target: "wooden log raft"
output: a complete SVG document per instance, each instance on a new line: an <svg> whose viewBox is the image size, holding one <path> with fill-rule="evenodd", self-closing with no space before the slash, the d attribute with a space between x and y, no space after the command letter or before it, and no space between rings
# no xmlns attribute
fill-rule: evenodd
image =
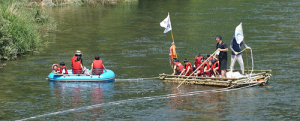
<svg viewBox="0 0 300 121"><path fill-rule="evenodd" d="M165 82L167 82L180 83L186 79L186 83L185 81L184 84L190 84L203 85L216 86L227 87L232 86L239 87L254 84L260 83L258 84L263 85L267 83L270 78L271 74L270 75L271 70L260 70L255 72L259 72L260 73L255 73L251 75L251 79L250 80L245 76L246 77L236 78L227 78L209 77L202 77L190 76L192 77L175 75L165 74L159 74L159 78Z"/></svg>

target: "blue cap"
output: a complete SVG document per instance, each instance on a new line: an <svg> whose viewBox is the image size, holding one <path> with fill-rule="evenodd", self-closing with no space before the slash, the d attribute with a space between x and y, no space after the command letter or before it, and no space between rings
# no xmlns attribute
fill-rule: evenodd
<svg viewBox="0 0 300 121"><path fill-rule="evenodd" d="M215 38L215 39L218 38L221 40L222 40L222 37L219 35L218 34Z"/></svg>

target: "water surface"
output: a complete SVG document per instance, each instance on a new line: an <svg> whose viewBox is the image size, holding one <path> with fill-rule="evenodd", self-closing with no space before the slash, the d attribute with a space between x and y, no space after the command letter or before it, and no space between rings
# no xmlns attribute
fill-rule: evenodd
<svg viewBox="0 0 300 121"><path fill-rule="evenodd" d="M25 119L31 117L35 120L119 120L123 119L134 120L299 120L300 93L298 87L300 85L298 77L300 44L298 42L300 30L299 18L300 14L300 2L296 0L274 0L266 1L256 0L248 1L218 0L210 1L188 0L141 0L136 2L126 2L115 5L79 5L49 8L45 8L59 23L58 30L45 37L45 41L51 42L46 46L42 46L38 53L25 55L14 61L1 61L7 64L6 68L0 69L0 120L10 120ZM169 94L184 93L206 90L219 89L214 87L191 85L182 85L178 91L177 84L165 83L158 79L140 80L120 80L113 83L75 83L47 82L46 77L50 73L52 64L64 61L70 69L71 59L76 50L81 50L83 54L83 65L90 68L94 55L99 54L104 61L105 66L115 72L118 79L157 77L159 73L172 73L168 60L168 49L171 43L171 33L163 33L164 29L158 25L170 12L174 37L177 48L178 56L181 61L185 59L193 60L195 54L199 52L203 54L214 53L216 42L213 38L218 34L223 36L225 43L229 44L235 28L242 21L246 44L253 48L255 69L272 69L272 76L269 85L248 88L234 91L218 92L207 92L194 95L176 96L170 97ZM246 57L244 52L244 59L246 64ZM237 63L235 69L239 68Z"/></svg>

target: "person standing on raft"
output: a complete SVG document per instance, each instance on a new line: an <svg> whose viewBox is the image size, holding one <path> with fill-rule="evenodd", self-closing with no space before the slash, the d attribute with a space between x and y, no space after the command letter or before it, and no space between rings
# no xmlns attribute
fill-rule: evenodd
<svg viewBox="0 0 300 121"><path fill-rule="evenodd" d="M171 45L169 55L170 64L172 68L174 67L174 63L173 58L177 58L176 55L177 55L176 51L176 47L174 42L172 42Z"/></svg>
<svg viewBox="0 0 300 121"><path fill-rule="evenodd" d="M95 55L95 59L92 64L91 66L91 70L89 74L92 75L90 74L95 75L101 75L103 72L103 68L106 72L106 69L104 65L103 66L103 62L100 58L99 55Z"/></svg>
<svg viewBox="0 0 300 121"><path fill-rule="evenodd" d="M221 77L223 78L227 78L226 74L227 66L227 55L228 49L226 43L222 41L222 37L219 35L218 34L215 38L215 39L217 42L216 48L219 52L218 56L219 60L219 67L221 71Z"/></svg>
<svg viewBox="0 0 300 121"><path fill-rule="evenodd" d="M249 49L251 48L247 46L244 42L243 40L239 45L237 42L235 38L235 37L236 36L232 36L234 37L231 41L230 44L230 48L232 52L231 54L231 58L230 71L231 72L233 71L235 62L238 61L238 62L240 66L240 68L242 72L243 75L244 73L244 66L243 59L241 53L241 45L245 45L243 46L247 49Z"/></svg>
<svg viewBox="0 0 300 121"><path fill-rule="evenodd" d="M177 58L173 58L173 63L174 65L173 70L173 74L171 75L181 75L183 73L184 67L179 61Z"/></svg>

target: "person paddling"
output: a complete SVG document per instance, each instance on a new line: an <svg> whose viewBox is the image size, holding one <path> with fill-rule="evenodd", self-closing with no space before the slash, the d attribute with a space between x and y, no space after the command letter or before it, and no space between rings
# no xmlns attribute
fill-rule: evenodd
<svg viewBox="0 0 300 121"><path fill-rule="evenodd" d="M97 75L101 75L103 72L103 68L106 72L106 69L104 65L103 66L103 62L100 58L99 55L95 55L95 59L92 64L91 66L91 70L89 74L92 75L90 74Z"/></svg>
<svg viewBox="0 0 300 121"><path fill-rule="evenodd" d="M171 75L181 75L184 69L184 67L179 61L177 58L173 58L173 65L174 63L173 74Z"/></svg>
<svg viewBox="0 0 300 121"><path fill-rule="evenodd" d="M226 77L227 61L227 55L228 49L226 43L222 41L222 37L219 35L218 34L215 38L215 39L217 42L216 48L219 52L218 56L219 60L219 67L221 71L221 74L222 78L226 78L227 76Z"/></svg>
<svg viewBox="0 0 300 121"><path fill-rule="evenodd" d="M60 65L61 66L60 70L60 74L68 74L68 72L64 62L61 62Z"/></svg>
<svg viewBox="0 0 300 121"><path fill-rule="evenodd" d="M231 73L233 71L235 62L238 61L238 62L240 66L240 68L242 72L243 75L244 73L244 65L242 55L240 52L241 52L241 45L245 45L244 46L246 49L250 49L251 48L247 46L244 42L243 40L239 45L237 42L235 38L235 36L232 37L234 37L231 41L230 46L231 52L232 50L231 57L230 69Z"/></svg>
<svg viewBox="0 0 300 121"><path fill-rule="evenodd" d="M73 69L73 63L77 58L79 55L81 59L82 54L80 50L78 50L74 53L76 54L72 57L72 65L71 65ZM82 58L80 61L83 66Z"/></svg>
<svg viewBox="0 0 300 121"><path fill-rule="evenodd" d="M186 76L188 76L193 73L193 69L192 65L187 58L186 60L185 58L184 62L185 64L185 68L183 74Z"/></svg>

